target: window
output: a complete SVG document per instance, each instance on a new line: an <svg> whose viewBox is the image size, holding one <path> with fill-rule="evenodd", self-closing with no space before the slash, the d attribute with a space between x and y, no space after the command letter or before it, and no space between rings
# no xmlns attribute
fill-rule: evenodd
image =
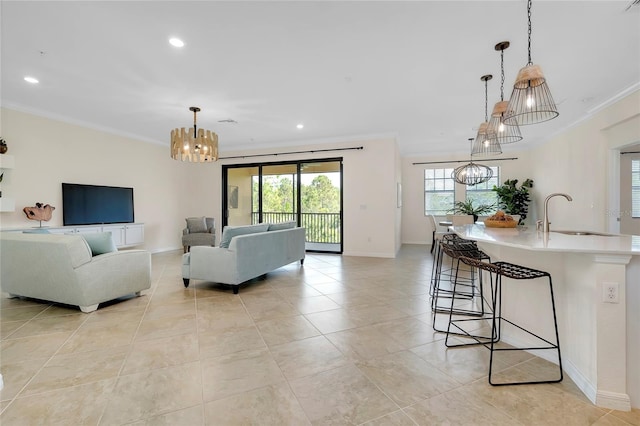
<svg viewBox="0 0 640 426"><path fill-rule="evenodd" d="M482 204L492 205L496 205L496 211L497 209L497 203L498 199L497 194L492 188L499 185L500 181L499 171L499 167L491 167L494 176L486 182L481 183L474 186L466 186L466 199L472 199L474 206L478 206Z"/></svg>
<svg viewBox="0 0 640 426"><path fill-rule="evenodd" d="M453 168L445 168L443 169L426 169L424 174L425 194L425 215L444 215L448 212L453 209L455 198L455 183L451 176Z"/></svg>
<svg viewBox="0 0 640 426"><path fill-rule="evenodd" d="M445 215L452 212L456 200L464 200L469 199L473 200L474 207L483 204L496 205L497 211L497 193L492 190L493 186L498 186L500 183L500 167L490 167L493 171L493 176L489 181L473 186L467 186L457 185L451 176L453 168L431 169L425 169L424 174L425 196L425 215ZM640 212L640 172L638 178L638 206Z"/></svg>
<svg viewBox="0 0 640 426"><path fill-rule="evenodd" d="M631 160L631 195L632 213L632 217L636 218L640 218L640 160Z"/></svg>

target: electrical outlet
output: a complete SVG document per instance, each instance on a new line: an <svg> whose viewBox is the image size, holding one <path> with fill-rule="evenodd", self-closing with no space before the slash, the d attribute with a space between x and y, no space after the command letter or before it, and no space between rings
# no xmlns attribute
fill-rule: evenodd
<svg viewBox="0 0 640 426"><path fill-rule="evenodd" d="M602 285L603 295L602 293L603 302L608 303L619 303L619 283L615 282L603 282Z"/></svg>

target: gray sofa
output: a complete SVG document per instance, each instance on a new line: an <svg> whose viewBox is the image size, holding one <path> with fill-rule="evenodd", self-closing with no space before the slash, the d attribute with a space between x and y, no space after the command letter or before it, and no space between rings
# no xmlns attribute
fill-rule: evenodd
<svg viewBox="0 0 640 426"><path fill-rule="evenodd" d="M0 286L2 291L9 293L10 297L21 296L77 306L85 313L95 311L100 303L112 300L133 293L140 295L141 291L150 288L151 280L151 256L148 251L140 250L113 251L93 256L91 247L82 235L38 234L29 234L2 232L0 236L0 259L1 263Z"/></svg>
<svg viewBox="0 0 640 426"><path fill-rule="evenodd" d="M182 273L184 285L188 287L191 278L232 285L234 294L238 294L239 284L265 274L285 265L298 261L303 264L305 256L305 229L297 227L286 229L279 229L281 224L271 225L263 224L243 227L225 227L221 241L222 247L193 246L191 252L183 255ZM270 225L274 230L268 230Z"/></svg>

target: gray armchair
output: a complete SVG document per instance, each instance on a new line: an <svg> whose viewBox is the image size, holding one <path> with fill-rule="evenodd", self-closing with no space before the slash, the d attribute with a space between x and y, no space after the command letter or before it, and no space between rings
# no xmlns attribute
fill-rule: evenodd
<svg viewBox="0 0 640 426"><path fill-rule="evenodd" d="M190 251L190 246L215 246L215 223L214 218L208 217L190 217L186 219L186 228L183 229L182 242L184 253Z"/></svg>

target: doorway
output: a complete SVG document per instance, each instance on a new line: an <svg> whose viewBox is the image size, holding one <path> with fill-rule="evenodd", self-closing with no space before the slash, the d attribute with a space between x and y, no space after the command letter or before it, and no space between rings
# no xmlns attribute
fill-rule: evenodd
<svg viewBox="0 0 640 426"><path fill-rule="evenodd" d="M640 144L623 148L620 153L620 206L619 211L620 233L630 235L640 235Z"/></svg>
<svg viewBox="0 0 640 426"><path fill-rule="evenodd" d="M235 165L224 165L222 169L223 179L223 225L239 226L261 223L275 223L292 221L306 229L306 250L317 252L342 253L343 248L342 209L342 158L331 159Z"/></svg>

